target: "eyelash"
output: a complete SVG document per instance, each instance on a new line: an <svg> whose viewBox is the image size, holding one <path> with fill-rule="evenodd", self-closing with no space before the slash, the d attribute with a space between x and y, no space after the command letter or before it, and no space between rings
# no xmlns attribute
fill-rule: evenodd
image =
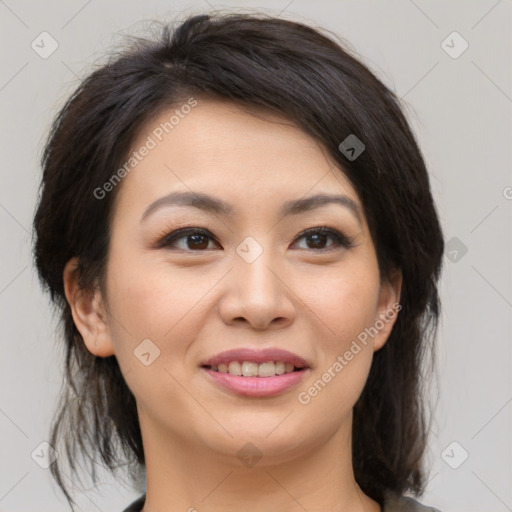
<svg viewBox="0 0 512 512"><path fill-rule="evenodd" d="M300 233L293 241L293 243L303 238L317 234L324 235L330 237L334 240L334 244L326 248L320 249L304 249L311 250L318 253L326 253L341 247L349 249L356 245L352 237L345 235L334 229L324 226L318 227L310 228ZM157 244L158 248L169 248L173 242L191 235L198 234L210 238L220 245L213 236L210 231L202 228L190 227L184 227L176 230L165 235ZM204 252L210 249L177 249L187 252Z"/></svg>

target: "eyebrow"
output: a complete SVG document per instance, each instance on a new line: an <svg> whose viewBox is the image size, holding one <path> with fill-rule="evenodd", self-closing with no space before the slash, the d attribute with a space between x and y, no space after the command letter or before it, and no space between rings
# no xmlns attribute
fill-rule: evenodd
<svg viewBox="0 0 512 512"><path fill-rule="evenodd" d="M208 212L225 216L232 216L234 211L232 206L228 203L218 198L203 193L191 192L173 192L158 199L149 205L145 210L141 218L141 222L156 211L162 208L175 206L192 207ZM337 204L350 210L358 221L362 226L361 210L360 206L352 199L344 195L318 194L300 199L286 201L283 205L280 212L280 216L298 215L329 204Z"/></svg>

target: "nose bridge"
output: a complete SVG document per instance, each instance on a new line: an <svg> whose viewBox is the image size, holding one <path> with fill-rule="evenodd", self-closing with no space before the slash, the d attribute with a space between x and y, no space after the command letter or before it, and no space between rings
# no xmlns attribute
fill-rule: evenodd
<svg viewBox="0 0 512 512"><path fill-rule="evenodd" d="M234 262L236 279L242 287L242 291L246 291L257 298L262 294L266 297L260 297L268 301L277 294L278 283L276 283L277 276L270 270L276 266L276 256L273 250L268 243L263 244L251 236L247 236L236 248L236 257Z"/></svg>
<svg viewBox="0 0 512 512"><path fill-rule="evenodd" d="M233 270L230 274L230 282L229 291L222 302L220 309L224 321L229 323L243 319L256 328L267 328L274 320L281 325L286 324L292 320L295 314L293 304L288 295L287 289L279 275L279 266L276 260L276 255L272 248L266 247L253 237L247 237L236 248L236 255L234 253Z"/></svg>

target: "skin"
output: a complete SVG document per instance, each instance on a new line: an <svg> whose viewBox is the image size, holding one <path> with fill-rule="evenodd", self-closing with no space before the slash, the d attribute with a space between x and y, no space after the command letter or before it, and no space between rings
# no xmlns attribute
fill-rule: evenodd
<svg viewBox="0 0 512 512"><path fill-rule="evenodd" d="M77 260L70 260L64 273L66 294L77 326L89 351L99 357L115 355L128 385L136 399L146 459L147 481L146 512L181 511L222 512L274 510L284 511L380 511L380 505L363 493L354 479L351 448L352 410L367 380L374 352L384 346L394 322L392 318L306 406L298 401L298 394L308 390L350 347L353 340L399 302L402 279L399 271L381 282L375 250L358 195L340 169L327 156L326 148L288 121L269 114L254 116L232 103L198 97L199 103L124 179L117 194L111 225L112 235L104 286L91 291L80 289L72 271ZM308 376L299 385L275 397L254 398L237 395L210 382L199 364L223 350L242 347L277 347L291 351L312 363ZM171 206L158 209L140 221L149 204L173 191L205 192L231 204L236 215L227 218L190 207ZM332 203L299 215L279 217L282 202L322 193L342 193L360 206L361 224L349 208ZM200 238L200 251L186 235L167 247L157 246L163 236L186 225L210 230L212 238ZM297 238L303 230L325 225L353 238L355 247L345 248L327 235L317 243L309 237ZM250 264L236 253L237 246L250 235L264 251ZM146 367L133 352L147 338L160 350L160 355ZM143 127L133 149L140 148L157 125L168 119L173 110L164 112ZM250 441L263 457L251 466L244 464L236 454Z"/></svg>

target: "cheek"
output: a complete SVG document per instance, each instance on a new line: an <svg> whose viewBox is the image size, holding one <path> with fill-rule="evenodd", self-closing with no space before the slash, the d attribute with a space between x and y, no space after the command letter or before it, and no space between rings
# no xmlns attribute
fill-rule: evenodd
<svg viewBox="0 0 512 512"><path fill-rule="evenodd" d="M351 340L375 322L378 308L380 284L378 267L375 259L371 257L349 259L336 269L322 269L301 279L301 295L309 308L321 322L319 324L326 335L321 338L325 340L324 350L328 353L343 351L345 346L350 346Z"/></svg>
<svg viewBox="0 0 512 512"><path fill-rule="evenodd" d="M320 346L317 353L319 363L307 384L300 389L297 400L307 413L304 418L306 428L317 429L317 420L328 411L330 416L329 429L336 429L356 403L366 383L372 362L373 352L371 338L365 335L365 329L373 325L377 311L379 284L379 274L372 265L351 268L349 272L338 272L336 279L331 279L328 286L317 286L318 291L312 301L318 309L319 315L322 321L322 335L316 337Z"/></svg>
<svg viewBox="0 0 512 512"><path fill-rule="evenodd" d="M375 321L377 311L378 289L378 285L369 281L364 282L361 279L354 283L350 278L350 282L344 281L338 284L338 288L329 298L328 306L326 303L326 310L329 314L329 320L332 324L332 328L338 341L339 350L342 350L349 346L352 340L358 337L364 330L372 325Z"/></svg>
<svg viewBox="0 0 512 512"><path fill-rule="evenodd" d="M202 324L199 317L203 314L209 291L220 278L217 272L205 274L191 268L175 268L165 261L156 261L144 256L120 256L112 250L107 285L110 311L112 315L111 331L118 358L125 356L125 362L130 364L128 357L133 357L133 352L142 341L148 339L160 350L159 363L183 358L182 353L187 349L190 341L196 338Z"/></svg>
<svg viewBox="0 0 512 512"><path fill-rule="evenodd" d="M138 405L146 410L154 411L161 407L160 399L165 396L178 409L186 409L186 395L171 376L180 372L191 340L195 339L202 323L197 318L201 308L193 306L198 302L198 293L204 295L211 285L198 279L185 288L184 279L176 269L171 273L168 265L147 265L141 260L131 257L116 258L113 254L108 276L107 287L111 317L109 325L115 349L115 354L128 386L136 398Z"/></svg>
<svg viewBox="0 0 512 512"><path fill-rule="evenodd" d="M165 286L163 278L157 279L141 267L140 268L118 265L110 273L108 286L110 310L115 319L130 333L137 337L160 338L165 331L165 325L171 321L176 309L168 306L177 303L177 292ZM167 329L172 326L168 324Z"/></svg>
<svg viewBox="0 0 512 512"><path fill-rule="evenodd" d="M118 359L122 357L123 352L133 354L133 350L145 339L150 339L162 351L161 340L166 332L173 327L174 319L179 312L181 302L178 295L183 296L173 287L169 287L164 275L153 272L139 259L132 255L123 254L114 247L111 252L109 263L107 284L109 311L111 315L110 328Z"/></svg>
<svg viewBox="0 0 512 512"><path fill-rule="evenodd" d="M299 404L320 410L330 410L339 422L356 402L365 385L371 365L373 356L372 338L367 335L365 330L372 326L376 319L380 285L377 261L370 256L363 258L355 258L338 269L322 276L317 273L316 279L303 281L303 297L309 301L308 305L315 313L321 321L316 323L321 326L321 335L313 333L319 344L317 355L319 363L307 387L303 387L299 396ZM338 404L333 409L333 403Z"/></svg>

